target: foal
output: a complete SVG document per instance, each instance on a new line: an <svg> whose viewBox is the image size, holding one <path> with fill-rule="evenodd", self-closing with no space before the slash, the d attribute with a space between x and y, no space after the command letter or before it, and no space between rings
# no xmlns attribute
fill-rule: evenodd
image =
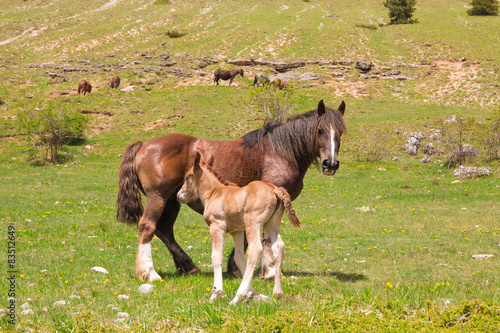
<svg viewBox="0 0 500 333"><path fill-rule="evenodd" d="M214 271L214 285L210 301L213 302L222 295L222 272L223 250L225 234L230 233L233 238L235 249L235 260L238 267L243 274L243 278L235 296L229 304L234 305L246 299L253 298L268 301L269 297L256 293L251 284L255 268L263 250L260 237L262 227L271 240L275 271L273 295L279 299L283 294L281 283L281 270L284 254L284 243L280 237L279 230L282 216L284 211L294 227L300 228L301 223L292 206L289 194L283 189L266 182L254 181L243 187L230 183L225 185L221 183L222 177L216 175L211 167L213 163L213 155L206 164L200 164L200 155L197 151L193 168L186 174L185 181L177 196L180 203L187 203L199 198L205 207L203 215L209 227L212 241L212 264ZM248 243L248 263L245 259L244 240L245 230Z"/></svg>

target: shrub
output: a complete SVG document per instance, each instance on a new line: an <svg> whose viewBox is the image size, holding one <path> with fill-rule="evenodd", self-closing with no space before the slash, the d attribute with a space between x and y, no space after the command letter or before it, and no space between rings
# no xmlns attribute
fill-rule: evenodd
<svg viewBox="0 0 500 333"><path fill-rule="evenodd" d="M360 137L360 142L353 147L354 151L354 157L356 161L376 162L393 153L394 148L396 145L396 140L398 131L386 127L362 131L363 134Z"/></svg>
<svg viewBox="0 0 500 333"><path fill-rule="evenodd" d="M418 23L418 19L413 19L413 12L417 9L415 8L416 0L385 0L383 4L389 9L390 24L409 24Z"/></svg>
<svg viewBox="0 0 500 333"><path fill-rule="evenodd" d="M184 36L188 33L186 32L181 32L176 29L168 29L165 34L171 38L179 38Z"/></svg>
<svg viewBox="0 0 500 333"><path fill-rule="evenodd" d="M488 124L482 134L482 141L484 154L486 161L490 162L493 161L500 161L500 111L498 111L495 116L491 119L491 123Z"/></svg>
<svg viewBox="0 0 500 333"><path fill-rule="evenodd" d="M475 124L475 118L452 117L452 120L443 120L441 123L441 140L448 155L447 167L449 168L464 164L464 163L477 155L477 148L469 144L465 143L472 139L472 131Z"/></svg>
<svg viewBox="0 0 500 333"><path fill-rule="evenodd" d="M363 23L359 24L359 23L354 25L357 27L373 30L377 30L379 28L375 25L371 24L361 24Z"/></svg>
<svg viewBox="0 0 500 333"><path fill-rule="evenodd" d="M262 87L256 87L251 91L251 95L250 97L251 103L255 104L259 110L263 112L265 118L264 123L267 123L274 120L278 120L281 121L287 118L292 112L294 108L293 102L294 100L294 91L289 87L285 87L282 91L268 84L267 84Z"/></svg>
<svg viewBox="0 0 500 333"><path fill-rule="evenodd" d="M472 0L471 4L472 6L473 7L466 12L470 15L486 16L489 15L497 16L499 13L499 4L498 0Z"/></svg>
<svg viewBox="0 0 500 333"><path fill-rule="evenodd" d="M65 145L84 139L84 131L88 122L87 118L80 112L58 103L51 103L33 110L23 110L18 113L18 128L21 133L27 136L29 141L34 141L36 146L44 153L44 158L52 162L58 162L60 148Z"/></svg>

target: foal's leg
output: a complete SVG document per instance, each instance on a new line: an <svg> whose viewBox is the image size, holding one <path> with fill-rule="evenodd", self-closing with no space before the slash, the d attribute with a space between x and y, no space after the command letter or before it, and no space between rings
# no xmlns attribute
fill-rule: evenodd
<svg viewBox="0 0 500 333"><path fill-rule="evenodd" d="M234 298L230 303L230 305L235 305L244 300L255 296L255 291L251 285L251 281L254 273L255 268L262 252L262 245L260 239L260 229L261 223L255 221L259 221L258 217L253 219L249 216L248 220L253 220L254 222L244 222L247 226L246 234L248 242L248 255L247 266L243 274L243 278L241 283ZM268 296L258 295L260 300L269 300Z"/></svg>
<svg viewBox="0 0 500 333"><path fill-rule="evenodd" d="M157 225L156 232L157 237L166 245L172 256L178 273L182 275L192 275L200 273L201 271L194 263L190 257L183 251L174 238L173 227L181 206L177 199L176 192L168 199L160 219Z"/></svg>
<svg viewBox="0 0 500 333"><path fill-rule="evenodd" d="M283 292L281 282L282 275L281 272L284 255L284 243L281 238L279 231L281 220L283 213L283 207L280 211L279 209L264 226L265 233L269 236L272 246L273 260L275 271L274 282L273 295L277 298L282 298Z"/></svg>
<svg viewBox="0 0 500 333"><path fill-rule="evenodd" d="M231 234L233 238L234 248L233 250L234 260L240 272L245 272L246 268L245 247L246 240L244 231L239 231Z"/></svg>
<svg viewBox="0 0 500 333"><path fill-rule="evenodd" d="M261 278L268 280L274 279L275 275L275 270L273 254L271 246L273 244L270 238L266 232L263 232L262 237L263 252L261 260L259 265L258 272Z"/></svg>
<svg viewBox="0 0 500 333"><path fill-rule="evenodd" d="M165 203L164 198L158 195L150 195L147 199L144 212L138 224L139 236L139 243L135 263L135 276L141 280L149 282L161 280L161 278L154 269L151 250L151 245L152 239L156 230L156 224L162 213Z"/></svg>
<svg viewBox="0 0 500 333"><path fill-rule="evenodd" d="M222 267L224 242L226 230L218 222L212 222L210 226L210 234L212 241L212 253L211 257L212 261L212 265L214 272L214 282L213 287L212 294L210 298L210 302L213 302L217 299L222 295L223 285Z"/></svg>

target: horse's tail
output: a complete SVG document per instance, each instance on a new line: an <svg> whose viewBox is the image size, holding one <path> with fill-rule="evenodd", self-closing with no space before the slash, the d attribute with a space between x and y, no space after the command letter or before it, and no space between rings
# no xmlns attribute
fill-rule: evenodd
<svg viewBox="0 0 500 333"><path fill-rule="evenodd" d="M136 172L135 158L137 153L144 143L141 142L135 142L126 148L120 168L119 175L119 187L117 203L117 220L124 223L130 224L134 224L138 223L143 213L143 208L140 191L141 191L141 185Z"/></svg>
<svg viewBox="0 0 500 333"><path fill-rule="evenodd" d="M301 222L295 211L292 206L292 201L290 196L287 191L283 188L277 186L274 190L275 195L283 202L285 208L285 212L292 225L297 228L301 228Z"/></svg>

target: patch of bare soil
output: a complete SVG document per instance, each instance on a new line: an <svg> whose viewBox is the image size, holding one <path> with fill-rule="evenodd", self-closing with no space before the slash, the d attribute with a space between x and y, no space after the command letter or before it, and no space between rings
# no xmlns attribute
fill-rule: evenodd
<svg viewBox="0 0 500 333"><path fill-rule="evenodd" d="M346 95L350 95L355 98L361 98L369 96L369 92L367 90L368 85L369 87L369 82L363 81L328 81L324 84L335 89L335 95L339 97L345 97Z"/></svg>

